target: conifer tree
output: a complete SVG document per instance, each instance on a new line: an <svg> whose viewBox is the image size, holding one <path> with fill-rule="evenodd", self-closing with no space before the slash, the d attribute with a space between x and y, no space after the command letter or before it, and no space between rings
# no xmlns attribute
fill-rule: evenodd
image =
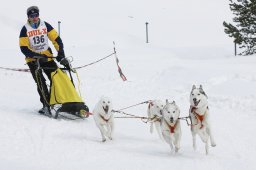
<svg viewBox="0 0 256 170"><path fill-rule="evenodd" d="M238 44L240 49L241 47L244 51L240 54L244 55L248 55L256 53L256 0L230 0L230 4L229 5L231 10L235 16L233 19L234 25L230 23L228 23L224 21L223 23L225 30L224 28L225 33L234 38L234 43Z"/></svg>

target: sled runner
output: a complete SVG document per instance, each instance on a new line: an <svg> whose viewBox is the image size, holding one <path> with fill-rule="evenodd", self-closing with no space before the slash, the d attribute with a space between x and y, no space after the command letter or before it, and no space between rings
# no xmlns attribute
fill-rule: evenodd
<svg viewBox="0 0 256 170"><path fill-rule="evenodd" d="M68 117L61 114L61 113L65 113L70 114L76 117L77 118L71 118L69 119L86 118L89 116L89 109L85 104L84 102L78 94L76 90L71 71L75 73L76 73L76 71L72 69L71 65L70 63L63 68L44 68L40 66L40 62L39 62L41 57L37 57L37 67L38 65L37 71L41 69L55 69L51 73L50 97L50 100L45 102L50 106L51 109L50 114L52 117L56 119L61 115L64 117L68 118ZM69 75L68 77L67 73L68 71ZM46 96L45 99L46 101Z"/></svg>

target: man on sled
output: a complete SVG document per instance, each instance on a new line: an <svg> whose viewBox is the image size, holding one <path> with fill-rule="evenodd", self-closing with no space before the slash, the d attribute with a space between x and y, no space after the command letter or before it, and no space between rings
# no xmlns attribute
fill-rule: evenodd
<svg viewBox="0 0 256 170"><path fill-rule="evenodd" d="M60 37L54 28L48 23L44 21L39 18L39 8L36 6L32 6L27 9L27 15L28 19L26 24L22 28L20 33L19 42L20 48L25 57L33 78L37 85L37 90L40 97L40 100L43 106L38 112L42 114L51 115L51 111L50 107L56 104L62 104L62 107L58 109L61 112L75 113L82 117L88 115L86 114L89 110L75 90L74 86L67 75L63 71L59 69L56 63L53 59L53 54L51 49L48 43L48 39L52 42L58 54L56 58L58 62L65 67L70 71L70 65L69 60L65 58L64 48L62 41ZM43 71L46 74L51 83L50 92L49 91L46 84L46 80L43 75Z"/></svg>

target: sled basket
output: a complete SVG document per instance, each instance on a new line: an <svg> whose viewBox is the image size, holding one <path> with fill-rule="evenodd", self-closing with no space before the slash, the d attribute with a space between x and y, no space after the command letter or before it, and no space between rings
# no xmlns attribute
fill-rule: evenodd
<svg viewBox="0 0 256 170"><path fill-rule="evenodd" d="M59 115L60 112L64 112L77 116L75 117L86 118L89 116L89 108L82 102L68 102L70 103L66 103L62 104L62 105L56 112L54 118L57 119Z"/></svg>
<svg viewBox="0 0 256 170"><path fill-rule="evenodd" d="M51 73L52 83L51 81L50 98L50 105L52 106L56 104L61 104L61 107L56 111L56 115L53 117L57 118L59 113L60 112L64 112L81 117L81 115L88 115L85 113L89 112L89 109L78 94L75 88L73 83L69 77L65 72L58 68L57 70Z"/></svg>

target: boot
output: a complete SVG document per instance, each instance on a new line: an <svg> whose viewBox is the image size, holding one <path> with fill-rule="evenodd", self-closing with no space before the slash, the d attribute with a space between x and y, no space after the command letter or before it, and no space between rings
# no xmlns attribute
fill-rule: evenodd
<svg viewBox="0 0 256 170"><path fill-rule="evenodd" d="M49 107L45 106L38 111L40 114L51 115L51 112Z"/></svg>

